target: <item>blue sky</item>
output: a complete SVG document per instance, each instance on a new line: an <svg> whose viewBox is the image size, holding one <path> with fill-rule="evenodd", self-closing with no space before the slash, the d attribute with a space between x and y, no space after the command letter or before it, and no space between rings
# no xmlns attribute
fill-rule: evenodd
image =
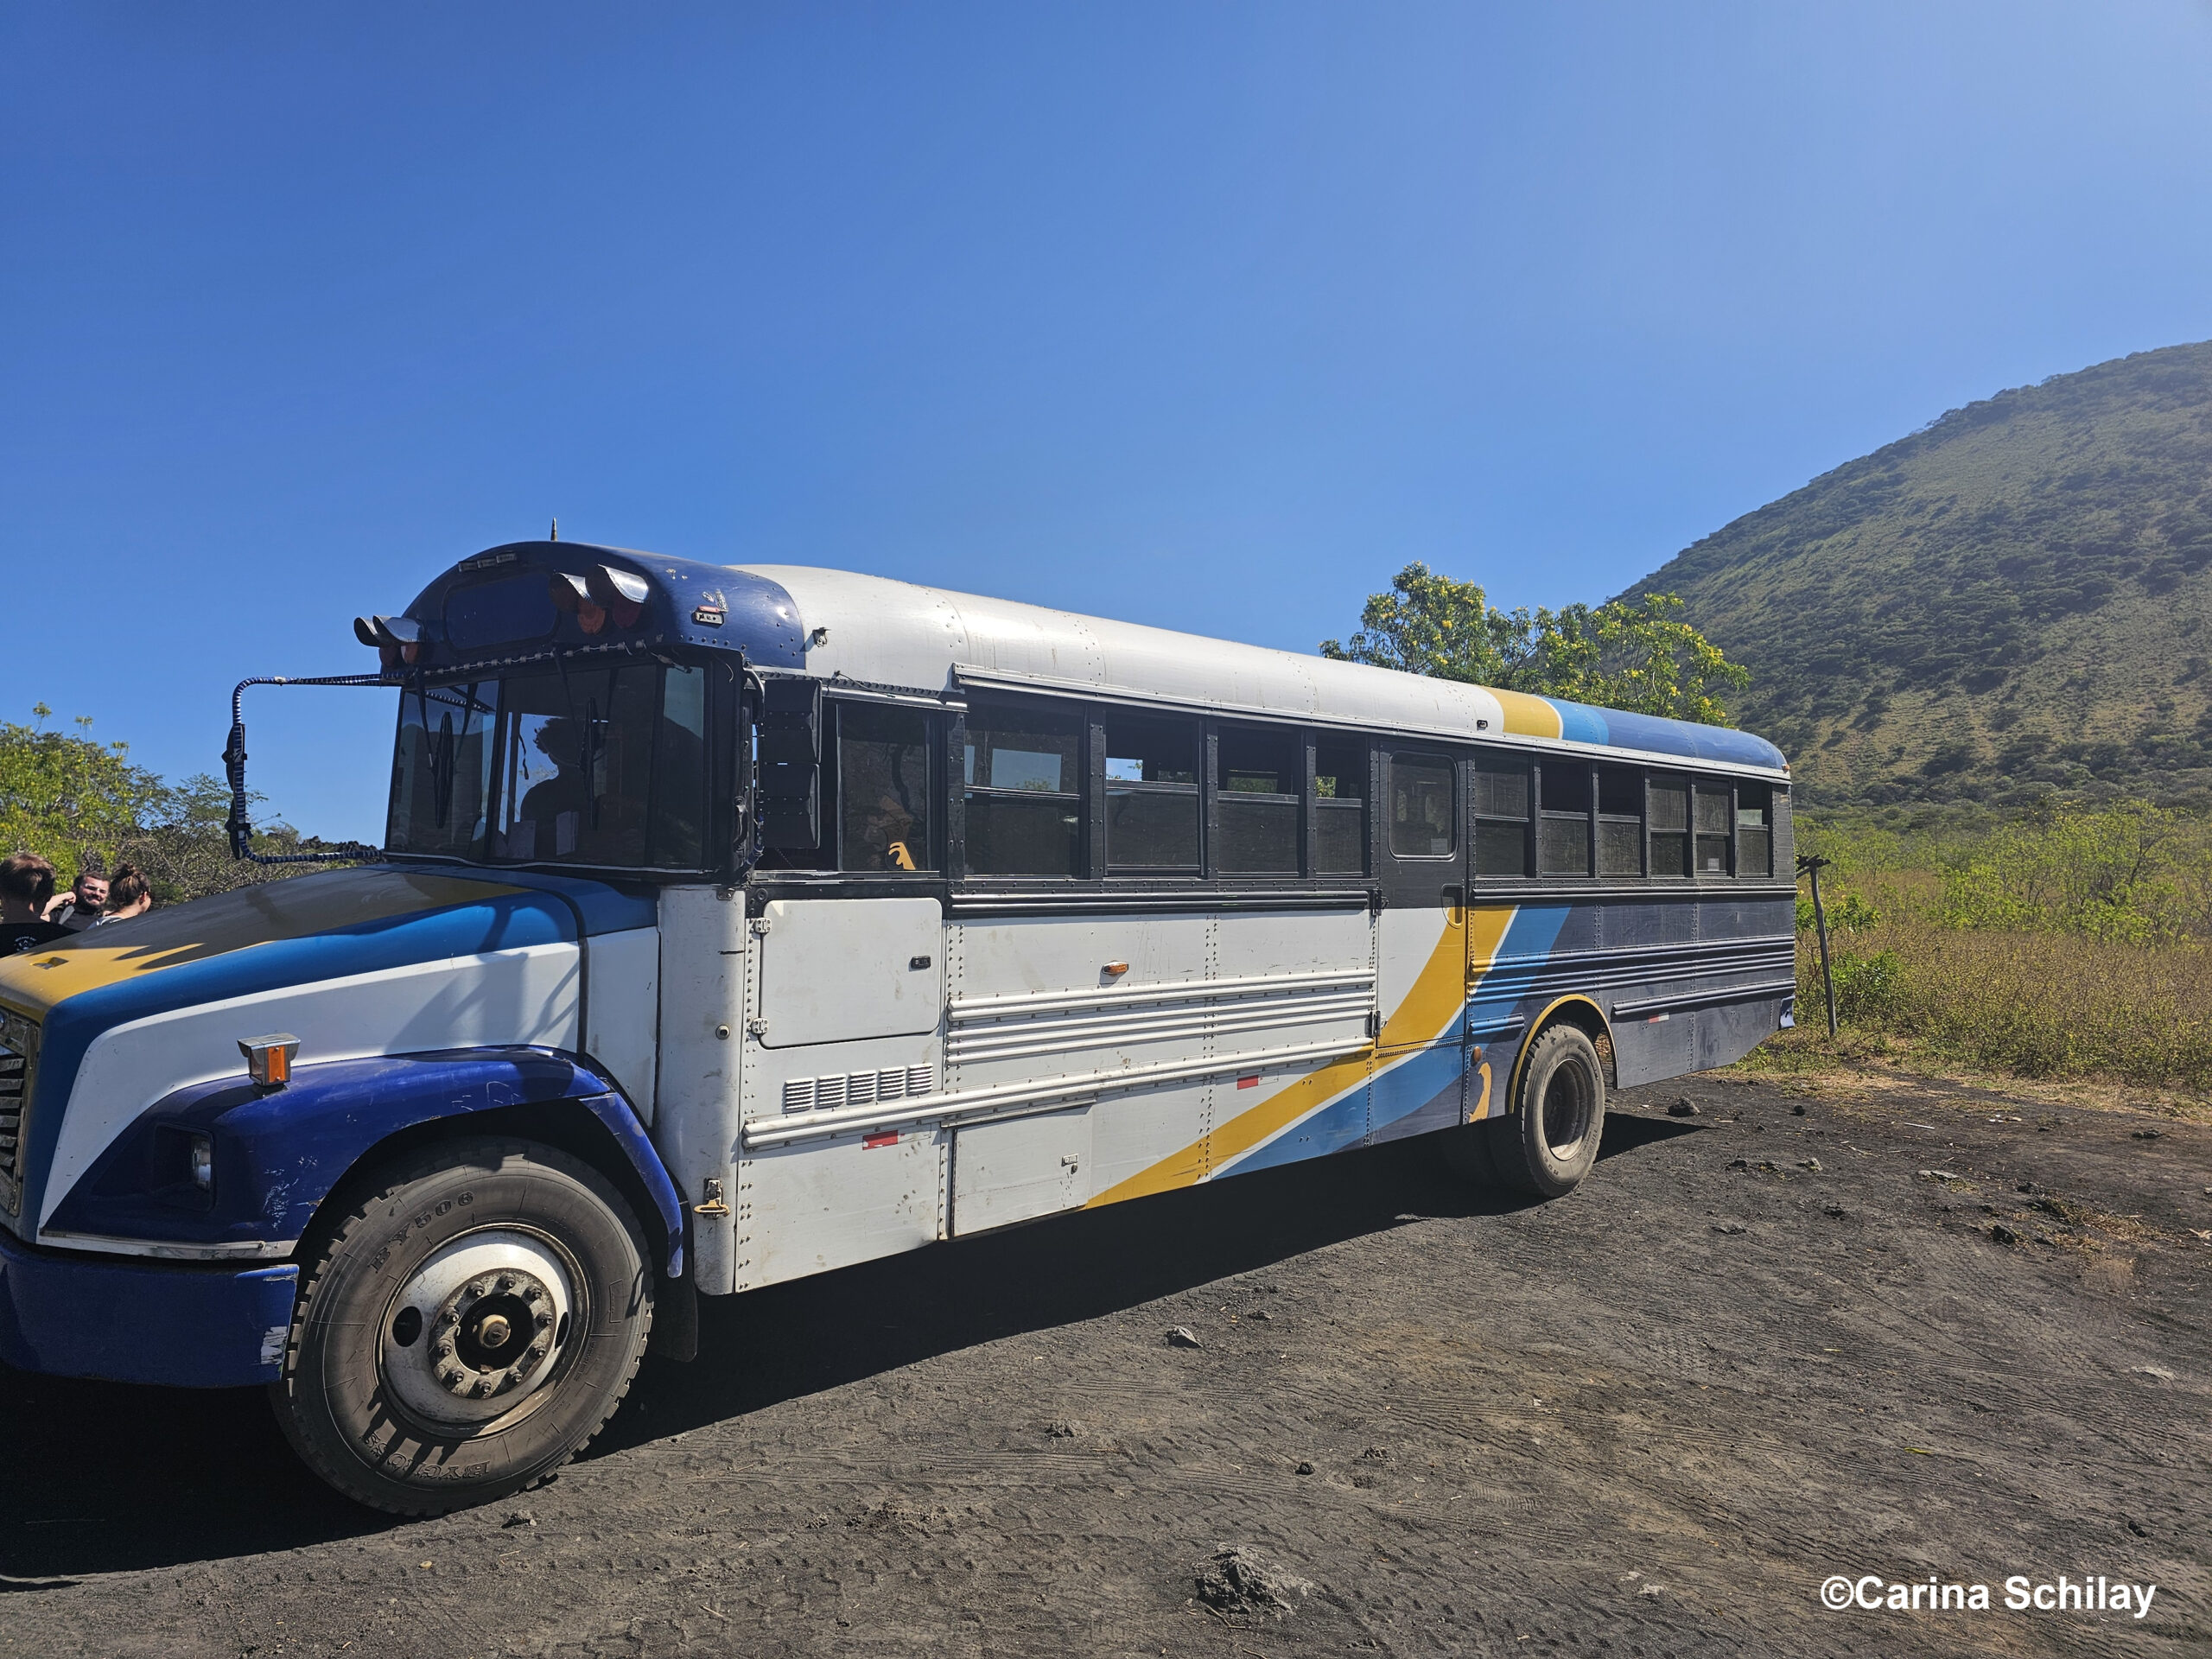
<svg viewBox="0 0 2212 1659"><path fill-rule="evenodd" d="M2129 352L2212 335L2212 10L2201 4L1157 5L334 6L13 5L0 9L0 514L10 596L0 627L0 719L44 701L172 776L213 766L237 677L364 667L350 618L403 605L438 569L486 545L544 531L706 558L827 563L1300 649L1355 626L1361 599L1410 558L1482 582L1502 604L1604 598L1719 525L1967 400ZM378 834L391 719L382 693L296 691L249 700L257 783L294 822L329 834Z"/></svg>

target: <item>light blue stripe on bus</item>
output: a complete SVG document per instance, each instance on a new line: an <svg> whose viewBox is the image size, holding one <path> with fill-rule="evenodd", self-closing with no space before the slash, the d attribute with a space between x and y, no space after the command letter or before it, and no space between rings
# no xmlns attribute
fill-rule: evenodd
<svg viewBox="0 0 2212 1659"><path fill-rule="evenodd" d="M1547 701L1559 715L1561 725L1560 737L1565 740L1599 745L1610 745L1612 741L1606 715L1595 708L1547 697Z"/></svg>
<svg viewBox="0 0 2212 1659"><path fill-rule="evenodd" d="M1358 1145L1366 1135L1368 1084L1363 1080L1341 1096L1288 1124L1274 1136L1211 1173L1210 1179L1291 1163Z"/></svg>
<svg viewBox="0 0 2212 1659"><path fill-rule="evenodd" d="M1535 976L1546 965L1572 907L1565 906L1523 906L1518 909L1499 944L1495 965L1486 971L1474 988L1469 1005L1470 1018L1477 1022L1502 1018L1516 1011L1517 1005L1532 995Z"/></svg>
<svg viewBox="0 0 2212 1659"><path fill-rule="evenodd" d="M1454 1033L1444 1040L1408 1055L1378 1075L1370 1091L1368 1127L1370 1133L1379 1132L1440 1103L1448 1094L1451 1120L1458 1118L1463 1052Z"/></svg>

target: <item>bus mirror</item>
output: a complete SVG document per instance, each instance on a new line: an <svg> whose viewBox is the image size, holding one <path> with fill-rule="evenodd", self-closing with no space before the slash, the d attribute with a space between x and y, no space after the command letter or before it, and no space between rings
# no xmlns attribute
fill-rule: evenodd
<svg viewBox="0 0 2212 1659"><path fill-rule="evenodd" d="M763 843L770 848L794 850L814 849L820 845L820 761L823 705L821 682L813 679L778 679L768 680L764 687L758 735L756 791Z"/></svg>

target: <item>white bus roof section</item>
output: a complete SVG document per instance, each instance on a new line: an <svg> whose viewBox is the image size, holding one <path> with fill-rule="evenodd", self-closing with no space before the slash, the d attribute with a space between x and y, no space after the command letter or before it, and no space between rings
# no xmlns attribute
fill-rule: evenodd
<svg viewBox="0 0 2212 1659"><path fill-rule="evenodd" d="M846 572L805 566L743 565L734 568L778 584L792 596L804 632L827 631L822 643L807 647L807 674L931 691L966 687L1048 692L1464 741L1502 737L1573 748L1624 752L1784 776L1788 764L1775 746L1748 733L1565 702Z"/></svg>

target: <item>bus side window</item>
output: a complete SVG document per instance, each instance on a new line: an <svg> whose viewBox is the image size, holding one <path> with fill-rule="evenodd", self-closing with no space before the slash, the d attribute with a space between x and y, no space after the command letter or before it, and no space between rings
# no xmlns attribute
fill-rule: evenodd
<svg viewBox="0 0 2212 1659"><path fill-rule="evenodd" d="M1478 877L1525 877L1529 873L1529 826L1530 816L1530 777L1526 763L1478 755L1473 768L1473 801L1475 868Z"/></svg>
<svg viewBox="0 0 2212 1659"><path fill-rule="evenodd" d="M1456 850L1456 795L1453 763L1441 756L1393 754L1389 761L1390 849L1397 858L1437 858L1451 856Z"/></svg>
<svg viewBox="0 0 2212 1659"><path fill-rule="evenodd" d="M931 718L915 709L839 702L836 706L838 847L840 868L849 871L913 871L936 868L930 782Z"/></svg>
<svg viewBox="0 0 2212 1659"><path fill-rule="evenodd" d="M1592 767L1582 763L1559 760L1545 762L1539 769L1540 813L1539 833L1540 872L1545 875L1588 876L1591 873L1589 838L1592 821Z"/></svg>
<svg viewBox="0 0 2212 1659"><path fill-rule="evenodd" d="M1106 718L1107 864L1109 873L1134 870L1197 873L1199 862L1198 726L1194 720L1127 715L1114 712Z"/></svg>
<svg viewBox="0 0 2212 1659"><path fill-rule="evenodd" d="M1649 781L1650 874L1655 877L1683 878L1689 874L1689 824L1688 784L1684 779L1654 774Z"/></svg>
<svg viewBox="0 0 2212 1659"><path fill-rule="evenodd" d="M1297 732L1279 728L1224 728L1217 734L1217 817L1219 837L1214 857L1217 872L1229 874L1297 874L1300 868L1299 829L1302 745Z"/></svg>
<svg viewBox="0 0 2212 1659"><path fill-rule="evenodd" d="M1313 868L1317 874L1360 875L1365 874L1363 824L1368 770L1367 746L1360 739L1324 734L1315 741L1315 784L1317 814Z"/></svg>
<svg viewBox="0 0 2212 1659"><path fill-rule="evenodd" d="M1726 877L1732 874L1730 861L1731 791L1727 785L1700 781L1694 786L1694 874L1705 877Z"/></svg>
<svg viewBox="0 0 2212 1659"><path fill-rule="evenodd" d="M1736 812L1738 844L1738 874L1766 878L1773 874L1773 823L1771 809L1773 791L1770 785L1745 782L1738 785Z"/></svg>
<svg viewBox="0 0 2212 1659"><path fill-rule="evenodd" d="M1074 714L1036 705L978 703L967 715L963 752L955 759L960 767L965 810L965 863L969 874L1077 877L1084 873L1082 833L1082 722Z"/></svg>
<svg viewBox="0 0 2212 1659"><path fill-rule="evenodd" d="M1633 768L1604 766L1598 770L1598 873L1600 876L1636 877L1643 875L1643 775Z"/></svg>

